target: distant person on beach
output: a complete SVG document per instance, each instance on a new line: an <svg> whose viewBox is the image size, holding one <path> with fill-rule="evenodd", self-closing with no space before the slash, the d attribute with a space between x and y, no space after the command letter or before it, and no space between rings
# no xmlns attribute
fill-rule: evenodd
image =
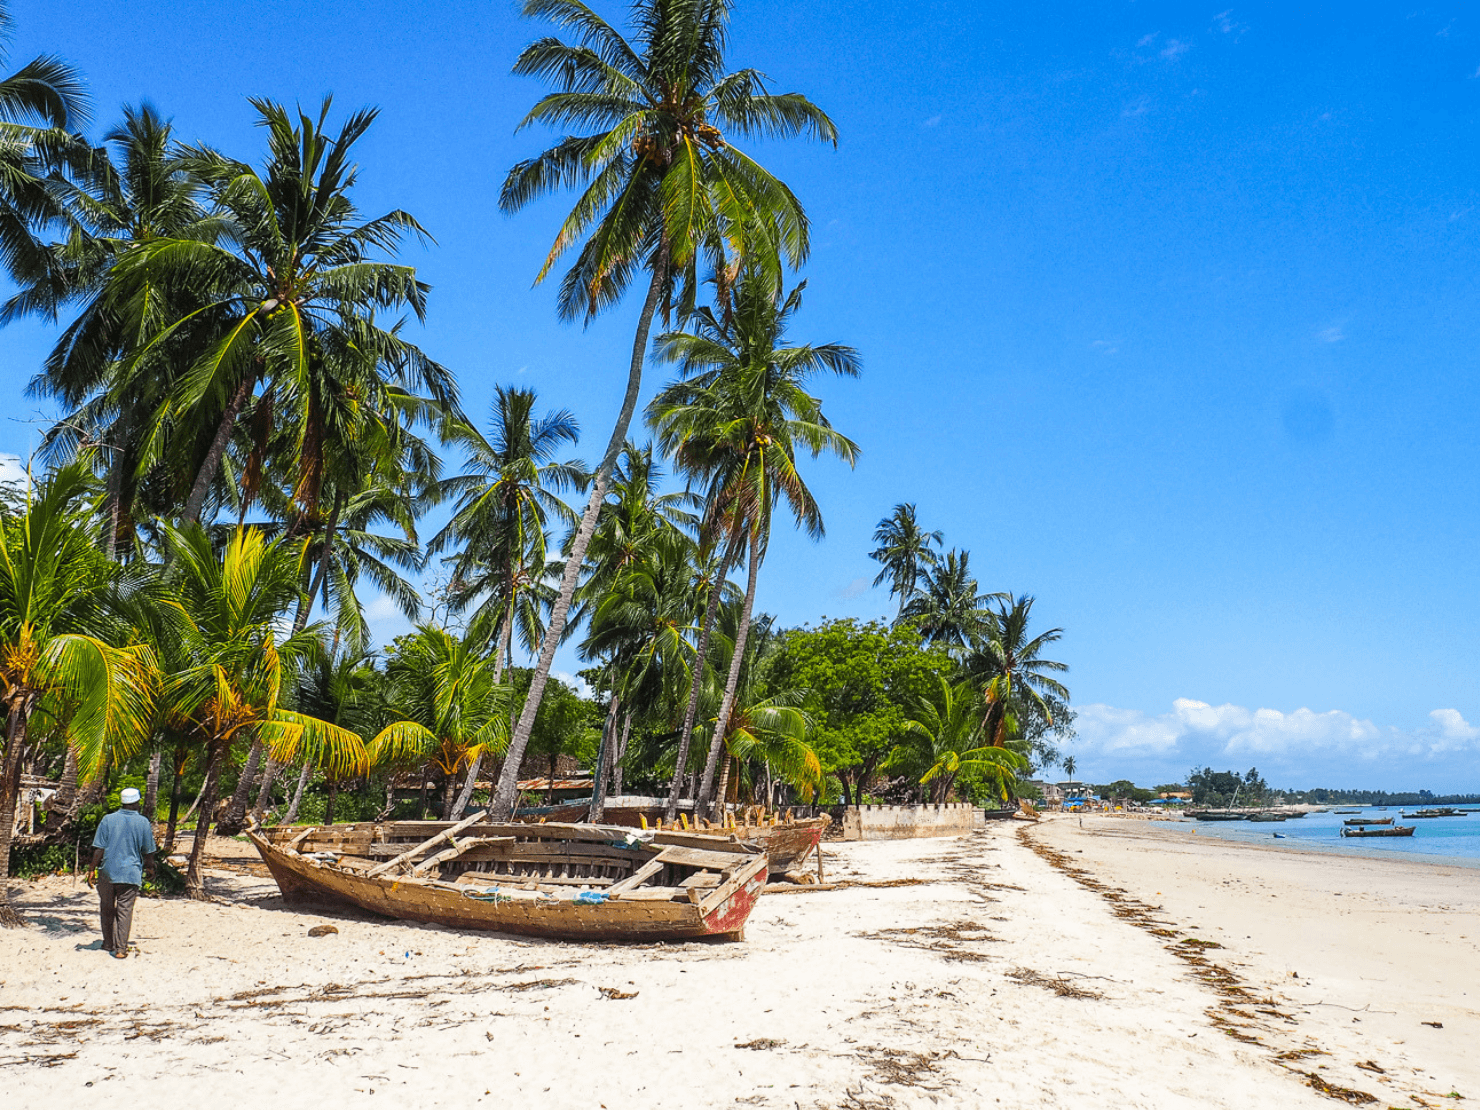
<svg viewBox="0 0 1480 1110"><path fill-rule="evenodd" d="M133 910L143 879L143 872L146 868L152 880L156 874L154 855L156 851L151 822L141 812L139 790L127 787L120 794L121 808L106 815L98 825L93 842L94 852L88 880L90 886L96 883L99 894L103 949L119 960L127 957Z"/></svg>

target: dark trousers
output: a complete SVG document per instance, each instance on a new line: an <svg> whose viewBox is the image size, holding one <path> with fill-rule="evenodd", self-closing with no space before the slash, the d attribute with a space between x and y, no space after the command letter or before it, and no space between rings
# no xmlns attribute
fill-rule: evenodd
<svg viewBox="0 0 1480 1110"><path fill-rule="evenodd" d="M132 884L114 884L100 868L98 875L98 890L100 898L100 911L103 940L103 948L108 951L126 951L128 947L134 906L140 887Z"/></svg>

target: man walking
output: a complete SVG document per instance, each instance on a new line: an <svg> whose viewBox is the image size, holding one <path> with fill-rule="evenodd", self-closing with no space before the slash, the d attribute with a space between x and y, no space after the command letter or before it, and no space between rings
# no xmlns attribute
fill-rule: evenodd
<svg viewBox="0 0 1480 1110"><path fill-rule="evenodd" d="M119 960L127 957L133 910L146 867L152 880L156 873L154 855L156 851L151 822L140 811L140 794L137 789L127 788L120 793L121 808L106 815L98 825L93 843L94 851L91 870L88 879L90 885L96 882L100 898L100 911L104 950Z"/></svg>

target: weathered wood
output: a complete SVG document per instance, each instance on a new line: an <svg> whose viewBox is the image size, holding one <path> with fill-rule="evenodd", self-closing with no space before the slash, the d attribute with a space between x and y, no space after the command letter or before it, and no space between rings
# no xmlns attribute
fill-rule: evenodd
<svg viewBox="0 0 1480 1110"><path fill-rule="evenodd" d="M610 887L608 893L613 894L623 893L635 889L662 871L669 861L661 853L645 863L626 878Z"/></svg>
<svg viewBox="0 0 1480 1110"><path fill-rule="evenodd" d="M413 867L411 873L417 875L429 870L434 867L463 855L470 850L497 842L495 838L485 838L471 837L464 840L456 842L453 846L424 860Z"/></svg>
<svg viewBox="0 0 1480 1110"><path fill-rule="evenodd" d="M441 831L391 860L367 872L367 877L373 878L385 873L445 840L455 845L454 835L488 816L485 811L480 811Z"/></svg>
<svg viewBox="0 0 1480 1110"><path fill-rule="evenodd" d="M740 854L672 845L663 849L660 857L668 864L718 870L722 871L735 866L749 857Z"/></svg>

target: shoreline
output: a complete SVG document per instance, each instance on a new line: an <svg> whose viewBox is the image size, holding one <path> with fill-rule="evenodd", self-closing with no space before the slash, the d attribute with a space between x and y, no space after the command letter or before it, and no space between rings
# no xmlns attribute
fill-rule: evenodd
<svg viewBox="0 0 1480 1110"><path fill-rule="evenodd" d="M1199 823L1187 818L1170 820L1135 818L1136 824L1164 831L1170 837L1201 837L1205 840L1266 851L1295 853L1303 855L1334 856L1467 869L1480 869L1480 858L1467 856L1435 854L1408 850L1386 850L1374 844L1367 844L1357 838L1339 839L1329 842L1290 838L1275 840L1271 834L1268 841L1256 840L1251 836L1242 837L1222 835L1211 831L1204 832ZM1120 821L1127 820L1119 815L1094 814L1086 816L1096 820Z"/></svg>

